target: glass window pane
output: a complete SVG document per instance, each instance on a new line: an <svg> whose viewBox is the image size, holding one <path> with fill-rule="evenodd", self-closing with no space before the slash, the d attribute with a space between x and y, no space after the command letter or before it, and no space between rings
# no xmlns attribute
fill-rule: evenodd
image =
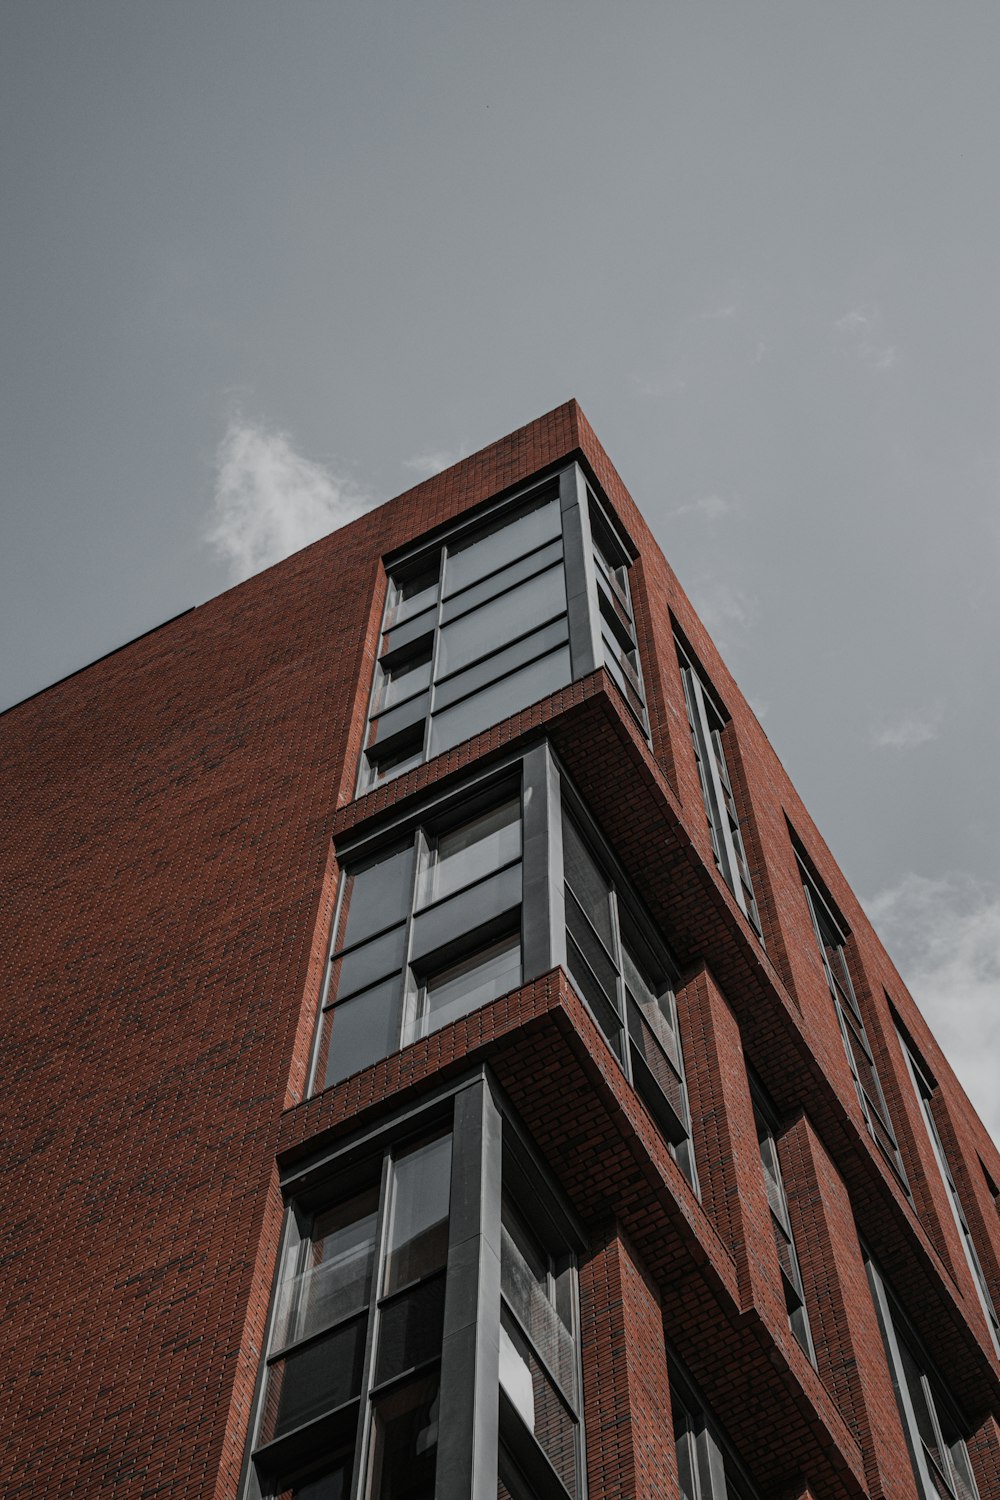
<svg viewBox="0 0 1000 1500"><path fill-rule="evenodd" d="M370 1296L379 1190L374 1186L363 1193L316 1215L305 1249L305 1265L279 1287L271 1352L308 1337L366 1308Z"/></svg>
<svg viewBox="0 0 1000 1500"><path fill-rule="evenodd" d="M327 1087L389 1055L401 1046L402 974L395 974L392 978L337 1005L325 1015L321 1060L325 1069L323 1088Z"/></svg>
<svg viewBox="0 0 1000 1500"><path fill-rule="evenodd" d="M475 1010L513 989L521 983L521 953L519 936L510 936L449 967L428 980L423 991L421 1008L416 1027L416 1036L426 1035Z"/></svg>
<svg viewBox="0 0 1000 1500"><path fill-rule="evenodd" d="M438 1377L436 1373L411 1382L376 1399L373 1404L373 1422L368 1500L433 1500L434 1495L438 1433Z"/></svg>
<svg viewBox="0 0 1000 1500"><path fill-rule="evenodd" d="M469 541L448 549L445 572L445 596L452 594L561 534L561 521L558 497L554 497L496 522L488 531L479 533Z"/></svg>
<svg viewBox="0 0 1000 1500"><path fill-rule="evenodd" d="M424 612L395 625L384 633L381 658L394 657L398 654L410 655L413 650L429 649L433 632L437 623L438 611L436 605Z"/></svg>
<svg viewBox="0 0 1000 1500"><path fill-rule="evenodd" d="M437 713L457 701L511 673L518 667L548 653L568 640L568 620L563 616L547 625L437 685L434 694L434 706Z"/></svg>
<svg viewBox="0 0 1000 1500"><path fill-rule="evenodd" d="M552 1381L508 1313L503 1309L501 1316L500 1345L500 1384L527 1427L533 1433L571 1497L577 1495L577 1423Z"/></svg>
<svg viewBox="0 0 1000 1500"><path fill-rule="evenodd" d="M586 962L571 934L567 937L567 961L569 977L587 1004L620 1061L622 1057L622 1020Z"/></svg>
<svg viewBox="0 0 1000 1500"><path fill-rule="evenodd" d="M442 1267L446 1257L450 1190L451 1136L445 1135L420 1145L398 1158L395 1163L390 1235L383 1294L387 1295L407 1284Z"/></svg>
<svg viewBox="0 0 1000 1500"><path fill-rule="evenodd" d="M369 986L402 967L405 946L406 928L403 924L382 936L349 951L333 960L329 994L340 998Z"/></svg>
<svg viewBox="0 0 1000 1500"><path fill-rule="evenodd" d="M423 763L423 738L414 746L409 743L381 754L373 747L366 753L369 762L368 785L375 786L394 778Z"/></svg>
<svg viewBox="0 0 1000 1500"><path fill-rule="evenodd" d="M387 626L410 618L428 608L436 601L440 567L440 555L432 563L411 576L401 581L397 578L390 583L386 617Z"/></svg>
<svg viewBox="0 0 1000 1500"><path fill-rule="evenodd" d="M613 928L611 912L611 885L597 866L576 827L568 818L563 817L563 854L565 879L607 948L613 951Z"/></svg>
<svg viewBox="0 0 1000 1500"><path fill-rule="evenodd" d="M501 1234L501 1288L503 1297L532 1346L555 1377L567 1399L575 1406L576 1364L575 1339L560 1311L569 1312L569 1298L561 1299L563 1309L556 1309L556 1282L549 1274L548 1258L505 1203Z"/></svg>
<svg viewBox="0 0 1000 1500"><path fill-rule="evenodd" d="M431 669L431 653L429 647L416 656L411 657L390 668L382 666L378 668L379 682L375 696L373 711L382 712L426 689L430 685Z"/></svg>
<svg viewBox="0 0 1000 1500"><path fill-rule="evenodd" d="M521 855L521 809L519 797L514 797L438 837L418 881L418 907L443 898L468 885Z"/></svg>
<svg viewBox="0 0 1000 1500"><path fill-rule="evenodd" d="M438 678L459 670L566 610L566 597L563 570L560 564L532 578L449 625L443 627L440 632L436 674Z"/></svg>
<svg viewBox="0 0 1000 1500"><path fill-rule="evenodd" d="M442 623L447 623L537 573L549 567L562 559L562 540L557 540L519 559L508 566L446 600L442 610Z"/></svg>
<svg viewBox="0 0 1000 1500"><path fill-rule="evenodd" d="M485 728L499 722L568 683L571 679L569 649L561 648L504 678L434 717L431 730L431 755L436 754L468 738Z"/></svg>
<svg viewBox="0 0 1000 1500"><path fill-rule="evenodd" d="M348 1500L353 1466L353 1448L349 1448L338 1458L313 1467L307 1472L283 1485L278 1496L278 1500Z"/></svg>
<svg viewBox="0 0 1000 1500"><path fill-rule="evenodd" d="M269 1367L261 1437L261 1442L268 1442L299 1426L356 1398L360 1394L367 1318L363 1317L339 1327L329 1334L290 1353Z"/></svg>
<svg viewBox="0 0 1000 1500"><path fill-rule="evenodd" d="M425 1280L383 1305L380 1312L379 1345L376 1363L375 1384L381 1384L440 1355L443 1329L445 1277L439 1275Z"/></svg>
<svg viewBox="0 0 1000 1500"><path fill-rule="evenodd" d="M409 909L413 863L413 845L409 844L382 855L369 864L349 871L345 876L344 894L341 910L338 949L356 944L407 916Z"/></svg>

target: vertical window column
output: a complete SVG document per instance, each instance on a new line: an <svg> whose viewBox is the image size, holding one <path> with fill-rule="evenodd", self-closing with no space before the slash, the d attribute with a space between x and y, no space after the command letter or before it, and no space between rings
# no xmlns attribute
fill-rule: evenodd
<svg viewBox="0 0 1000 1500"><path fill-rule="evenodd" d="M816 1362L797 1251L791 1225L775 1135L775 1115L758 1082L751 1077L751 1091L757 1135L763 1167L773 1234L778 1257L789 1324L798 1342L812 1363Z"/></svg>
<svg viewBox="0 0 1000 1500"><path fill-rule="evenodd" d="M918 1100L940 1173L948 1193L950 1203L965 1255L991 1336L995 1352L1000 1356L1000 1322L976 1248L955 1180L948 1161L934 1115L933 1102L935 1087L927 1070L913 1048L900 1033L899 1041Z"/></svg>
<svg viewBox="0 0 1000 1500"><path fill-rule="evenodd" d="M800 860L799 864L805 895L830 993L834 1003L844 1045L863 1115L870 1133L905 1190L909 1194L907 1178L865 1026L850 976L845 953L846 936L815 882Z"/></svg>

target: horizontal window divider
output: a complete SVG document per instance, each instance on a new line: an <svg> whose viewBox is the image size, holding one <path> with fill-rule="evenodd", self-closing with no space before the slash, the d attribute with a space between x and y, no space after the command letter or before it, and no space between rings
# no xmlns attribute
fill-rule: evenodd
<svg viewBox="0 0 1000 1500"><path fill-rule="evenodd" d="M560 534L545 540L521 555L478 577L454 592L444 594L442 603L449 606L461 600L462 596L498 577L508 570L534 557L559 542L559 556L546 561L533 571L519 576L512 587L526 582L553 567L562 565L564 561ZM497 597L507 590L501 589L495 593L452 615L445 623L451 624L473 610Z"/></svg>
<svg viewBox="0 0 1000 1500"><path fill-rule="evenodd" d="M347 957L405 925L406 918L395 920L389 925L376 930L348 946L335 950L331 955L331 962Z"/></svg>
<svg viewBox="0 0 1000 1500"><path fill-rule="evenodd" d="M414 907L414 919L436 909L459 896L467 893L512 868L522 863L522 856L518 854L502 864L496 866L474 880L422 905Z"/></svg>
<svg viewBox="0 0 1000 1500"><path fill-rule="evenodd" d="M369 1311L369 1301L367 1298L362 1306L300 1339L285 1345L268 1354L266 1363L269 1367L284 1360L291 1353L298 1353L323 1340L332 1333L345 1328L352 1323L360 1322L362 1318L367 1319Z"/></svg>
<svg viewBox="0 0 1000 1500"><path fill-rule="evenodd" d="M509 936L521 935L521 902L515 905L509 906L470 930L464 931L436 947L411 958L410 967L420 985L439 971L459 962L467 956L472 956L487 943L498 942Z"/></svg>
<svg viewBox="0 0 1000 1500"><path fill-rule="evenodd" d="M346 1418L359 1407L361 1399L360 1393L336 1407L286 1432L253 1450L253 1464L262 1472L269 1475L297 1461L300 1456L311 1457L317 1450L322 1452L322 1442L327 1433L339 1435L338 1429L344 1426Z"/></svg>
<svg viewBox="0 0 1000 1500"><path fill-rule="evenodd" d="M502 1386L499 1393L501 1439L509 1449L512 1457L538 1500L572 1500L570 1493L562 1482L541 1445ZM571 1419L579 1426L575 1416Z"/></svg>
<svg viewBox="0 0 1000 1500"><path fill-rule="evenodd" d="M373 1384L369 1390L369 1401L373 1402L398 1387L419 1376L425 1375L441 1364L441 1353L436 1353L427 1359L389 1378L378 1384Z"/></svg>
<svg viewBox="0 0 1000 1500"><path fill-rule="evenodd" d="M491 657L520 643L566 615L566 608L562 607L540 621L533 623L530 627L519 634L503 641L499 647L495 645L455 670L437 677L434 683L435 689L486 661ZM516 667L485 684L481 684L475 689L454 702L460 702L494 681L498 681L527 664L521 661ZM548 654L547 650L540 653L541 655Z"/></svg>
<svg viewBox="0 0 1000 1500"><path fill-rule="evenodd" d="M447 1267L443 1265L430 1272L413 1278L397 1287L390 1292L381 1294L376 1300L380 1312L393 1303L400 1300L416 1288L442 1278L446 1275Z"/></svg>

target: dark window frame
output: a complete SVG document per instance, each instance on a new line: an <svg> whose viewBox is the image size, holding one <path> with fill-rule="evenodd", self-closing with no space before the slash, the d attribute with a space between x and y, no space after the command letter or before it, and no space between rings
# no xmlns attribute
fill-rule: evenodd
<svg viewBox="0 0 1000 1500"><path fill-rule="evenodd" d="M475 697L565 650L569 657L565 683L546 687L542 697L604 665L632 716L648 739L648 718L628 574L637 554L615 517L575 462L506 496L386 558L387 586L378 654L368 701L365 742L359 761L358 795L452 747L434 745L434 721ZM563 607L450 671L439 670L442 635L455 621L554 569L560 569L563 587ZM446 587L448 550L458 551L516 516L548 503L559 506L559 538L546 538L449 595ZM428 665L411 692L387 705L383 703L384 669L403 665L409 660ZM480 675L453 698L448 686L520 645L523 649L494 678ZM390 618L409 580L417 581L422 607L399 620ZM456 612L455 601L481 592L484 585L514 571L517 575L503 588ZM614 646L605 647L601 620L605 621ZM538 572L524 566L530 557L539 561ZM551 627L564 621L561 642ZM442 689L448 701L437 704Z"/></svg>
<svg viewBox="0 0 1000 1500"><path fill-rule="evenodd" d="M791 1223L778 1147L778 1137L781 1132L780 1118L760 1079L748 1063L747 1070L775 1243L790 1329L806 1356L815 1368L817 1360L795 1238ZM786 1252L788 1267L784 1265L783 1248Z"/></svg>
<svg viewBox="0 0 1000 1500"><path fill-rule="evenodd" d="M737 805L724 740L732 722L691 650L682 639L675 624L674 640L680 668L682 688L714 859L737 903L759 940L763 943L763 931L742 824Z"/></svg>
<svg viewBox="0 0 1000 1500"><path fill-rule="evenodd" d="M842 1039L861 1111L869 1134L909 1200L912 1196L894 1124L886 1102L884 1089L860 1004L853 985L847 955L850 930L840 917L800 849L796 848L795 853L806 902L818 948L822 967L835 1008ZM861 1076L866 1061L874 1089L869 1091ZM831 962L830 949L838 956L838 973ZM863 1062L859 1064L854 1042L860 1047Z"/></svg>
<svg viewBox="0 0 1000 1500"><path fill-rule="evenodd" d="M720 1424L692 1380L669 1339L667 1344L675 1452L678 1456L678 1477L681 1500L762 1500L761 1496ZM683 1470L679 1457L682 1444L686 1445L694 1480L694 1492L685 1491Z"/></svg>

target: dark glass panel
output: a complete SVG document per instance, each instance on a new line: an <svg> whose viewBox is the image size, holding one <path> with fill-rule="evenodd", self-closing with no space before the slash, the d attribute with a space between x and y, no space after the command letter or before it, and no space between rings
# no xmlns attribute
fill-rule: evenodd
<svg viewBox="0 0 1000 1500"><path fill-rule="evenodd" d="M565 878L583 909L608 949L613 949L613 928L611 912L611 885L597 865L573 822L564 816L563 821L563 854Z"/></svg>
<svg viewBox="0 0 1000 1500"><path fill-rule="evenodd" d="M430 851L427 864L418 878L417 908L448 896L519 857L521 850L521 804L519 795L502 803L439 836Z"/></svg>
<svg viewBox="0 0 1000 1500"><path fill-rule="evenodd" d="M440 1355L442 1338L445 1290L445 1277L438 1275L426 1280L382 1305L380 1312L378 1356L376 1361L375 1384L381 1384Z"/></svg>
<svg viewBox="0 0 1000 1500"><path fill-rule="evenodd" d="M345 875L344 895L341 910L338 949L353 945L405 918L409 910L413 864L413 847L411 843L403 847L381 855L369 864L350 871Z"/></svg>
<svg viewBox="0 0 1000 1500"><path fill-rule="evenodd" d="M442 608L442 623L447 623L535 574L544 570L562 559L561 539L557 539L527 556L520 557L510 565L448 599Z"/></svg>
<svg viewBox="0 0 1000 1500"><path fill-rule="evenodd" d="M504 1308L501 1314L500 1347L500 1384L525 1425L534 1435L570 1495L577 1496L577 1424L560 1393L511 1317Z"/></svg>
<svg viewBox="0 0 1000 1500"><path fill-rule="evenodd" d="M349 1496L353 1465L353 1449L347 1449L340 1458L324 1464L293 1480L281 1490L278 1500L349 1500Z"/></svg>
<svg viewBox="0 0 1000 1500"><path fill-rule="evenodd" d="M337 1005L324 1018L328 1033L326 1039L326 1066L324 1087L328 1087L397 1050L400 1045L402 998L402 974L395 974L392 978Z"/></svg>
<svg viewBox="0 0 1000 1500"><path fill-rule="evenodd" d="M521 981L521 951L519 934L505 938L429 978L423 991L421 1012L417 1025L417 1035L425 1035L477 1009L520 985Z"/></svg>
<svg viewBox="0 0 1000 1500"><path fill-rule="evenodd" d="M429 644L420 653L401 661L391 668L379 667L379 686L375 695L373 711L384 711L426 689L431 683L431 653Z"/></svg>
<svg viewBox="0 0 1000 1500"><path fill-rule="evenodd" d="M561 518L558 498L554 496L494 522L488 530L477 533L471 540L449 547L445 571L445 597L450 596L486 575L508 564L561 534Z"/></svg>
<svg viewBox="0 0 1000 1500"><path fill-rule="evenodd" d="M340 998L371 985L402 967L405 947L406 929L404 923L389 932L347 952L333 960L329 994Z"/></svg>
<svg viewBox="0 0 1000 1500"><path fill-rule="evenodd" d="M597 936L571 891L566 892L566 917L568 930L602 988L608 1000L617 1010L619 1006L617 969L611 957Z"/></svg>
<svg viewBox="0 0 1000 1500"><path fill-rule="evenodd" d="M516 586L504 594L442 629L440 633L436 672L439 677L458 671L546 622L567 609L563 567L556 566Z"/></svg>
<svg viewBox="0 0 1000 1500"><path fill-rule="evenodd" d="M424 612L395 625L384 633L381 658L395 659L402 654L409 655L429 647L431 637L436 625L438 612L436 605Z"/></svg>
<svg viewBox="0 0 1000 1500"><path fill-rule="evenodd" d="M363 1317L338 1327L335 1331L284 1356L269 1367L261 1439L266 1443L323 1414L332 1410L359 1396L361 1384L367 1319Z"/></svg>
<svg viewBox="0 0 1000 1500"><path fill-rule="evenodd" d="M433 561L408 577L401 579L397 577L390 583L386 619L387 625L409 619L432 606L437 597L440 567L440 554Z"/></svg>
<svg viewBox="0 0 1000 1500"><path fill-rule="evenodd" d="M373 1421L368 1500L434 1500L438 1431L438 1377L436 1373L410 1382L379 1397L373 1403Z"/></svg>
<svg viewBox="0 0 1000 1500"><path fill-rule="evenodd" d="M431 755L436 754L470 737L486 727L497 723L568 683L571 677L569 649L561 648L504 678L434 717L431 732Z"/></svg>
<svg viewBox="0 0 1000 1500"><path fill-rule="evenodd" d="M600 1027L621 1061L622 1054L621 1020L583 958L572 937L567 935L567 959L569 976L588 1005Z"/></svg>
<svg viewBox="0 0 1000 1500"><path fill-rule="evenodd" d="M386 1295L443 1267L446 1258L450 1191L451 1139L446 1134L414 1148L395 1160L393 1194L384 1293Z"/></svg>
<svg viewBox="0 0 1000 1500"><path fill-rule="evenodd" d="M369 729L369 746L381 745L394 740L410 731L412 739L414 728L425 720L430 706L430 692L424 692L389 709L372 720Z"/></svg>
<svg viewBox="0 0 1000 1500"><path fill-rule="evenodd" d="M551 651L554 647L564 644L568 638L567 620L564 616L510 645L494 653L471 667L436 685L434 696L435 713L439 713L446 707L511 673L517 668Z"/></svg>
<svg viewBox="0 0 1000 1500"><path fill-rule="evenodd" d="M423 763L424 758L422 734L419 734L412 744L408 741L403 746L398 746L383 754L376 753L374 746L368 756L370 770L369 785L377 785L394 778Z"/></svg>
<svg viewBox="0 0 1000 1500"><path fill-rule="evenodd" d="M297 1273L288 1277L279 1288L271 1347L273 1351L302 1340L357 1313L367 1306L371 1288L379 1189L375 1185L363 1193L316 1215L305 1250L305 1261Z"/></svg>

